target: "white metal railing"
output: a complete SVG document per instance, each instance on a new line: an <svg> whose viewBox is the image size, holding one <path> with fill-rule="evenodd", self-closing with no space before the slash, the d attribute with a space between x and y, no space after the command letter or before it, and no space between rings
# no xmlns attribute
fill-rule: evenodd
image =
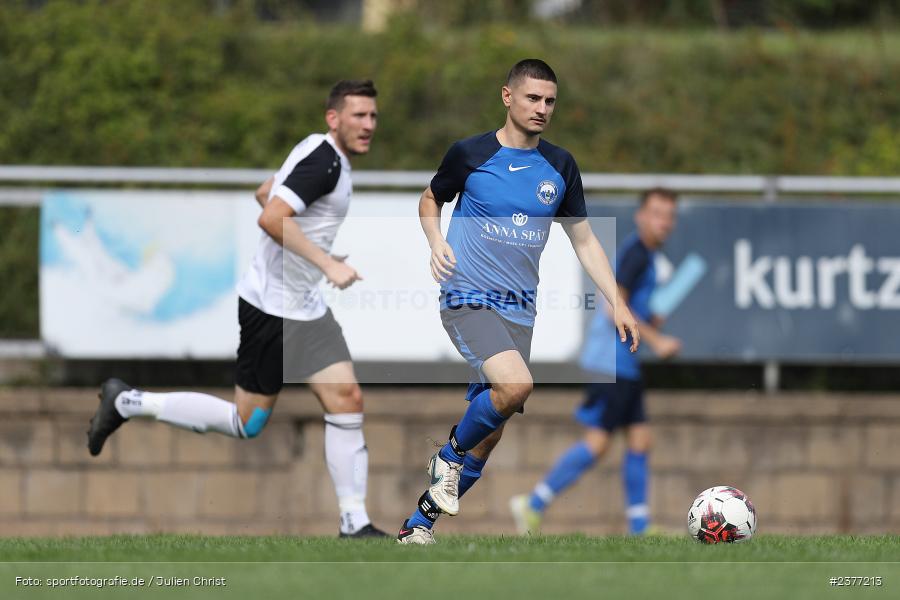
<svg viewBox="0 0 900 600"><path fill-rule="evenodd" d="M712 192L758 194L765 199L774 200L781 194L811 194L822 193L844 195L900 194L900 177L841 177L807 176L632 174L586 173L582 178L585 191L634 191L660 185L682 192ZM32 184L27 187L9 187L0 189L0 204L37 204L41 190L32 186L65 183L89 184L94 183L152 184L157 185L256 186L271 175L273 171L264 169L191 168L47 166L20 165L0 166L0 184ZM423 189L430 181L433 171L356 171L353 176L355 188Z"/></svg>
<svg viewBox="0 0 900 600"><path fill-rule="evenodd" d="M0 360L7 360L11 359L18 360L30 360L42 358L47 354L46 348L41 340L4 340L0 339Z"/></svg>

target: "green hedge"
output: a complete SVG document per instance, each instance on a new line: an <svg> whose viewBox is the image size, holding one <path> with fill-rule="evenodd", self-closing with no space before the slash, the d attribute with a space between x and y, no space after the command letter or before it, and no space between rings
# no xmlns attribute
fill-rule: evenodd
<svg viewBox="0 0 900 600"><path fill-rule="evenodd" d="M344 76L373 76L380 89L381 124L371 156L359 162L363 168L432 168L453 139L495 126L503 120L498 88L510 64L523 56L545 56L561 76L560 104L547 138L571 149L585 171L752 173L892 174L900 170L896 140L900 127L900 35L858 33L806 34L581 30L552 25L528 24L442 31L427 28L410 16L395 20L386 32L375 35L296 19L263 23L244 4L220 13L208 13L200 2L138 0L50 4L38 10L15 4L0 9L0 163L275 167L296 140L312 130L322 130L322 100L333 81Z"/></svg>
<svg viewBox="0 0 900 600"><path fill-rule="evenodd" d="M37 9L27 2L4 2L0 8L0 164L42 164L277 167L293 144L309 132L323 130L323 99L334 81L343 77L373 77L379 88L380 125L371 153L355 166L366 169L433 169L451 141L500 125L504 117L498 91L509 65L525 56L542 56L556 68L561 80L558 110L547 138L572 150L583 171L900 175L900 34L857 31L830 34L638 30L592 30L530 22L441 31L409 14L394 20L383 34L365 34L353 28L320 25L298 16L277 21L261 21L249 2L234 2L229 9L210 11L205 3L170 0L86 0L82 2L49 2ZM5 211L0 218L0 274L5 287L0 308L0 335L36 335L35 214L28 211Z"/></svg>
<svg viewBox="0 0 900 600"><path fill-rule="evenodd" d="M38 210L29 208L8 207L0 210L0 280L2 287L0 294L0 338L20 337L25 338L37 337L39 328L38 309Z"/></svg>

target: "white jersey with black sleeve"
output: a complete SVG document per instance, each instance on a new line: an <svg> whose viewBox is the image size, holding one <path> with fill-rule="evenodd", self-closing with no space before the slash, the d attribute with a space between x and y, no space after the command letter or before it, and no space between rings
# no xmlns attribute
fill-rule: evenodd
<svg viewBox="0 0 900 600"><path fill-rule="evenodd" d="M276 195L285 201L299 216L295 221L309 240L326 252L330 253L334 239L347 213L352 190L350 162L339 149L330 134L312 134L296 145L276 174L269 196L270 202ZM319 288L323 273L311 263L295 255L290 256L285 264L283 247L263 231L252 263L237 287L238 294L247 302L269 315L301 321L311 321L324 316L327 308ZM286 285L285 274L290 278Z"/></svg>

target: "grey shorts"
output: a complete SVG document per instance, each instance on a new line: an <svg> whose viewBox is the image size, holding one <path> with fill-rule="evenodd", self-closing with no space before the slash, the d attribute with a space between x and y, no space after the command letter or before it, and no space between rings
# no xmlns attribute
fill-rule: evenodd
<svg viewBox="0 0 900 600"><path fill-rule="evenodd" d="M480 305L466 304L453 309L448 308L440 311L442 323L455 347L467 362L480 374L484 362L489 358L503 351L512 350L518 351L526 363L529 363L533 331L533 327L515 323L500 316L496 310Z"/></svg>

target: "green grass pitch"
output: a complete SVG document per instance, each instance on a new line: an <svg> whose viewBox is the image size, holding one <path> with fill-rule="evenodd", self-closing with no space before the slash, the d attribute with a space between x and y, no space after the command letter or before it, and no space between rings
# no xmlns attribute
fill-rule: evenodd
<svg viewBox="0 0 900 600"><path fill-rule="evenodd" d="M744 544L703 546L684 536L635 538L619 537L553 536L526 538L495 536L439 536L437 545L426 547L401 547L392 540L352 541L320 537L218 537L194 535L153 535L48 539L0 538L0 598L238 598L256 600L272 598L395 598L413 596L455 599L493 598L497 600L532 598L751 598L900 597L900 536L834 536L800 537L761 535ZM63 584L51 589L52 580L76 577L97 579L118 577L130 585L94 587ZM881 577L881 585L831 585L830 578ZM223 578L227 585L202 585L201 579ZM38 579L43 585L26 585L16 577ZM143 580L143 586L134 586L135 578Z"/></svg>

